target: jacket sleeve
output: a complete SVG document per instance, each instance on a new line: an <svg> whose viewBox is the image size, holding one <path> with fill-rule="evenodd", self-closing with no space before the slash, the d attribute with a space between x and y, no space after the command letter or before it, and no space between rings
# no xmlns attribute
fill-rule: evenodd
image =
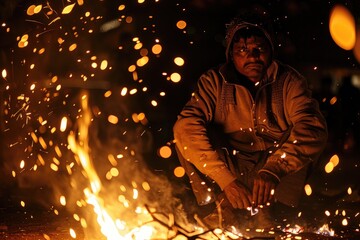
<svg viewBox="0 0 360 240"><path fill-rule="evenodd" d="M173 128L175 143L183 157L188 161L190 161L199 171L214 180L222 189L236 178L227 167L225 162L220 157L210 142L207 132L207 125L212 122L217 104L218 93L221 89L219 77L214 70L209 70L199 78L196 91L192 94L191 99L188 101L179 115L177 120Z"/></svg>
<svg viewBox="0 0 360 240"><path fill-rule="evenodd" d="M279 148L268 158L266 163L260 171L264 171L269 173L280 179L286 175L297 171L309 163L317 160L325 147L327 139L327 129L326 122L319 109L317 101L311 97L311 92L308 88L306 79L297 73L295 73L285 81L283 96L284 100L284 109L291 126L291 130L289 136Z"/></svg>

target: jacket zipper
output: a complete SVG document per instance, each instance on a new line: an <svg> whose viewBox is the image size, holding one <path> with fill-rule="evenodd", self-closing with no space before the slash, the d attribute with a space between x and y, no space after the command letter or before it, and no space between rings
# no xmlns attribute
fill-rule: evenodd
<svg viewBox="0 0 360 240"><path fill-rule="evenodd" d="M251 95L251 99L253 100L252 108L253 122L254 129L253 129L256 139L258 139L257 129L257 120L256 105L258 98L259 92L263 90L267 85L271 84L271 82L268 82L263 85L259 87L260 88L256 91L255 98L254 100ZM265 150L265 146L263 141L260 141L261 147L262 145L261 150ZM260 140L256 140L258 141Z"/></svg>
<svg viewBox="0 0 360 240"><path fill-rule="evenodd" d="M251 99L253 100L252 109L253 119L254 131L256 134L257 130L257 123L256 116L257 118L256 109L256 104L258 97L260 91L266 86L272 83L270 82L265 83L264 85L260 86L258 90L257 90L255 95L255 99L254 100L251 95Z"/></svg>
<svg viewBox="0 0 360 240"><path fill-rule="evenodd" d="M257 117L256 110L256 102L258 97L258 93L266 86L272 83L273 81L273 80L271 81L267 81L266 83L259 87L260 88L256 91L255 98L255 99L253 98L251 94L247 88L243 86L247 91L252 102L252 109L251 109L253 124L253 130L255 135L257 135L257 124L256 115ZM226 80L220 70L219 73L224 81L225 83L229 84ZM237 84L232 83L231 84L235 85Z"/></svg>

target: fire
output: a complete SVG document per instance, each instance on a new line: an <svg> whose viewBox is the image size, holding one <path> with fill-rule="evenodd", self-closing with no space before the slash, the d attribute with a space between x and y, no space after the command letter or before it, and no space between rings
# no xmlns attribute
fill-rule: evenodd
<svg viewBox="0 0 360 240"><path fill-rule="evenodd" d="M90 125L91 119L90 111L88 109L88 102L87 95L83 95L81 103L82 103L83 116L79 120L79 125L78 142L76 139L75 133L73 132L69 135L68 140L69 145L71 150L79 157L80 163L85 171L87 176L90 183L91 189L86 188L84 191L86 198L86 202L94 206L94 210L98 217L97 219L99 224L100 224L102 233L109 239L122 239L118 232L115 224L107 212L103 207L102 200L98 195L101 189L101 183L89 155L88 134L88 129Z"/></svg>
<svg viewBox="0 0 360 240"><path fill-rule="evenodd" d="M94 207L94 211L97 215L97 221L101 227L101 231L103 235L107 237L107 239L111 240L112 238L113 240L120 239L124 239L119 233L116 226L115 222L113 220L101 204L102 200L100 197L98 197L96 193L92 193L89 189L85 189L84 192L87 200L86 201Z"/></svg>
<svg viewBox="0 0 360 240"><path fill-rule="evenodd" d="M174 216L171 214L167 216L161 213L159 218L156 210L146 207L137 206L135 210L137 217L137 226L128 226L128 220L125 212L124 220L118 219L114 219L106 208L106 199L101 198L100 193L105 191L90 156L90 147L88 142L90 125L92 120L91 112L88 105L88 94L83 94L81 98L81 111L82 115L78 119L78 132L73 131L69 134L68 139L69 148L77 157L78 162L84 171L89 183L89 187L85 187L83 191L86 203L92 206L98 224L101 232L108 240L144 239L161 238L165 239L172 236L177 236L179 232L181 236L196 235L211 239L216 236L218 238L226 238L226 236L232 236L232 239L237 239L241 234L236 230L230 232L217 229L205 233L203 228L194 226L196 230L192 233L187 233L185 229L181 229L175 222ZM138 188L138 184L134 181L131 182L132 190L132 199L136 200L141 197ZM119 195L118 199L123 208L129 208L131 203L124 195ZM74 213L74 219L78 219L86 231L87 223L78 215ZM146 191L150 191L150 186L148 182L142 182L141 187ZM113 155L108 155L108 160L116 166L116 161ZM64 207L67 203L65 196L60 196L60 202ZM70 237L76 238L76 233L74 229L70 228ZM128 191L125 186L121 185L120 189L124 192ZM116 174L110 173L114 176L119 174L118 170ZM79 206L85 206L81 202Z"/></svg>
<svg viewBox="0 0 360 240"><path fill-rule="evenodd" d="M82 116L78 119L79 129L78 133L72 132L68 137L69 146L72 151L78 158L81 165L84 170L89 181L90 188L85 188L83 192L87 203L93 206L94 212L97 216L97 221L100 226L102 234L109 240L134 239L150 239L154 231L154 228L146 225L132 229L124 237L119 231L125 229L126 225L125 221L113 220L104 206L104 200L99 196L102 186L100 179L97 174L93 164L89 155L90 148L88 142L89 127L91 122L91 114L88 108L88 97L85 93L81 98ZM152 220L147 211L140 208L137 212L148 216L142 217L142 221L147 221ZM133 199L138 199L138 191L135 187L133 190ZM62 205L66 204L65 196L61 196L60 201ZM71 230L71 237L76 238L75 230ZM78 139L75 139L77 135Z"/></svg>

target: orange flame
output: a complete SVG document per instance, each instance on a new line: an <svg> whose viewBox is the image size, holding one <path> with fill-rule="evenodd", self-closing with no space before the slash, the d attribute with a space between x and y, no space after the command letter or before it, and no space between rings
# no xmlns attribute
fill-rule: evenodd
<svg viewBox="0 0 360 240"><path fill-rule="evenodd" d="M94 207L94 211L97 216L97 221L100 226L102 234L109 240L135 239L139 239L139 237L143 240L146 235L146 239L150 239L154 229L150 226L143 226L139 228L135 228L123 237L118 230L124 229L123 222L118 220L114 221L104 207L104 200L99 195L102 185L100 179L97 174L94 166L89 155L88 131L91 121L91 114L88 108L88 98L86 94L84 94L81 100L83 115L78 121L79 127L79 131L77 134L73 132L68 136L68 143L73 153L77 155L81 165L83 168L90 183L90 188L84 188L84 194L86 198L86 202ZM78 139L75 139L77 135Z"/></svg>

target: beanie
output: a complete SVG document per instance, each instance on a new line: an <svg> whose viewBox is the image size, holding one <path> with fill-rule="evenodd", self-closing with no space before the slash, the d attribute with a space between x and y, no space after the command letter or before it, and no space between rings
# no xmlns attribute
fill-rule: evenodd
<svg viewBox="0 0 360 240"><path fill-rule="evenodd" d="M237 19L234 19L231 23L227 24L226 37L225 36L226 46L226 53L225 51L227 63L231 58L230 57L230 53L234 36L236 32L242 29L250 29L252 28L258 30L258 32L262 33L263 37L267 40L271 48L271 55L273 56L274 51L274 47L272 39L270 35L263 27L258 24L252 23Z"/></svg>

